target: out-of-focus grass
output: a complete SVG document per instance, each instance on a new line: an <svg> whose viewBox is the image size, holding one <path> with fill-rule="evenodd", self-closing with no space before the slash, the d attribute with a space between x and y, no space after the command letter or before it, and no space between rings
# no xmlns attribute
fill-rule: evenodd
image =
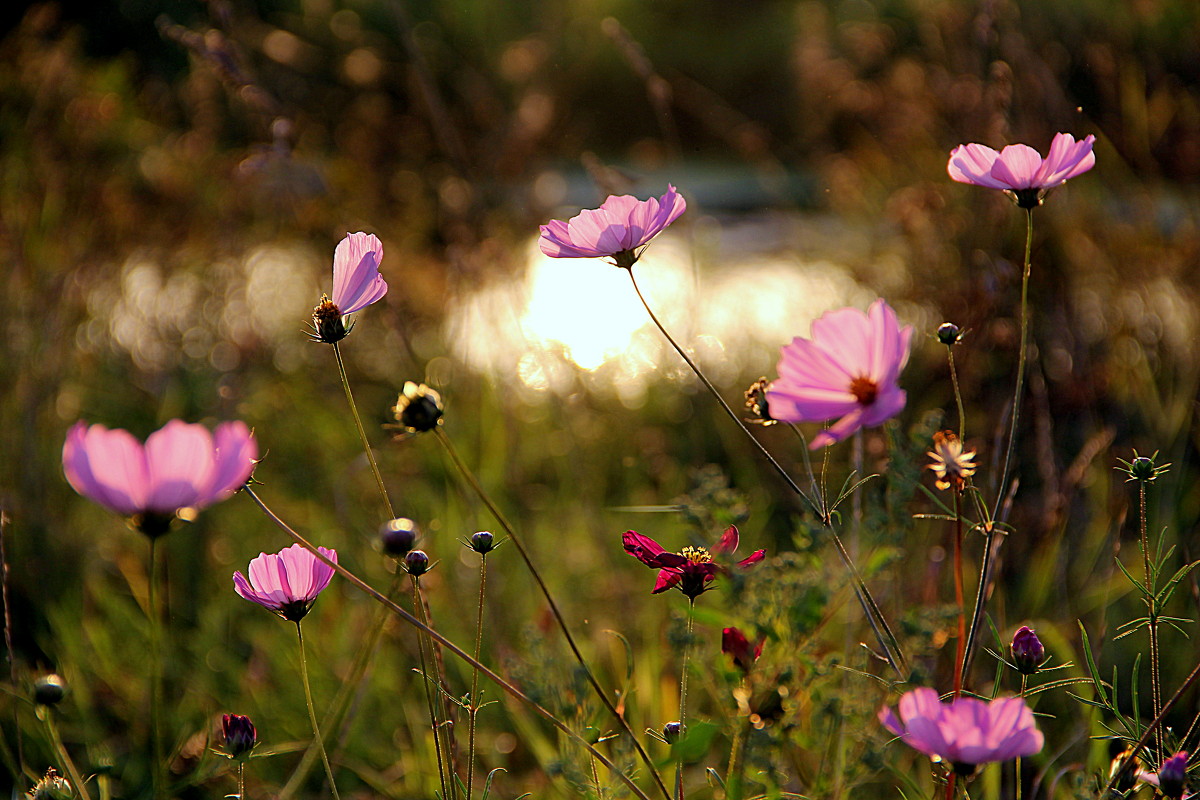
<svg viewBox="0 0 1200 800"><path fill-rule="evenodd" d="M662 174L685 190L691 170L716 163L744 177L759 208L820 210L860 224L905 257L903 274L865 259L847 267L894 300L929 303L970 332L956 355L968 410L968 439L990 465L1014 370L1021 224L1004 197L948 181L944 155L956 143L1026 141L1043 150L1056 130L1097 134L1098 168L1059 191L1037 212L1033 286L1035 359L1021 449L1021 489L989 611L1002 635L1032 620L1058 660L1083 664L1076 619L1087 625L1102 664L1128 672L1140 640L1111 644L1114 626L1139 613L1138 599L1112 564L1114 554L1136 565L1129 489L1111 467L1134 446L1176 466L1152 488L1152 522L1189 560L1196 518L1197 250L1195 179L1200 173L1195 5L1188 3L893 3L648 4L583 2L410 4L401 23L388 3L265 5L160 20L36 5L0 41L0 253L5 259L0 374L6 469L2 471L15 679L0 729L36 772L52 761L23 696L33 675L57 668L73 685L62 726L85 773L111 763L120 794L137 795L147 783L146 542L65 486L58 457L66 427L80 417L146 434L168 418L246 420L262 443L261 493L282 515L379 587L391 578L372 541L382 513L326 347L301 342L301 327L327 281L329 253L345 230L372 229L385 241L389 297L363 314L344 351L398 511L419 521L438 566L428 579L437 627L461 643L472 637L475 562L456 540L493 523L462 489L433 440L390 441L380 427L404 380L429 376L447 398L447 430L525 536L608 687L626 685L625 637L634 660L627 701L633 729L658 728L675 714L680 600L649 595L652 574L619 552L619 533L637 527L672 548L715 537L675 516L618 510L672 504L699 484L694 469L713 462L746 499L745 543L772 556L746 583L700 598L693 708L724 725L703 765L721 770L736 721L735 678L717 652L724 623L760 629L769 639L752 703L785 686L778 719L753 732L747 759L764 784L825 797L894 780L885 767L908 759L884 748L872 716L885 693L837 665L879 671L855 642L869 639L823 536L708 400L685 381L658 382L637 411L586 390L535 399L500 376L477 376L453 360L440 321L448 300L520 274L524 241L562 205L590 202L562 188L584 168L614 191L661 192L638 177ZM188 797L233 790L203 745L221 711L251 714L269 748L308 741L290 629L232 593L230 573L288 543L240 496L166 539L170 609L167 732ZM876 590L928 681L946 683L953 651L945 530L908 517L925 509L879 434L866 437L867 470L889 473L866 487L860 544ZM436 784L410 630L391 625L335 751L347 792L428 797ZM492 555L484 659L552 700L573 724L613 728L594 702L576 708L572 667L510 546ZM524 708L505 700L481 713L483 765L505 767L498 793L546 792L557 772L587 782L587 763ZM338 582L306 621L318 704L333 697L373 609ZM897 442L939 408L954 413L943 352L918 330ZM1105 753L1083 737L1098 730L1061 692L1039 698L1051 752L1100 770ZM281 787L298 757L294 752L250 762L251 795ZM1170 688L1191 668L1195 647L1173 638L1163 675ZM771 368L774 352L753 352L726 396ZM800 446L779 428L759 432L798 471ZM724 206L721 192L690 200L695 215ZM1194 616L1195 588L1177 598L1180 616ZM831 483L840 484L847 455L832 455ZM465 692L467 671L451 662L451 683ZM629 177L596 169L618 163ZM978 680L993 669L981 653Z"/></svg>

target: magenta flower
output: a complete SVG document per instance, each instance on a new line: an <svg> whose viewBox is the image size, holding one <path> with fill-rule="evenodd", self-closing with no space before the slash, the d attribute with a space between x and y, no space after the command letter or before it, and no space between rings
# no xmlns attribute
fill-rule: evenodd
<svg viewBox="0 0 1200 800"><path fill-rule="evenodd" d="M298 623L307 614L319 593L329 585L335 570L299 544L294 544L276 554L261 554L250 562L248 567L249 579L237 570L233 576L235 591L243 598L259 604L287 620ZM337 564L336 550L318 547L318 552Z"/></svg>
<svg viewBox="0 0 1200 800"><path fill-rule="evenodd" d="M235 759L241 759L248 758L250 753L257 744L257 735L255 727L248 716L233 714L222 714L222 735L225 746L226 754Z"/></svg>
<svg viewBox="0 0 1200 800"><path fill-rule="evenodd" d="M647 243L686 210L686 202L673 185L669 185L667 193L657 200L653 198L641 201L629 195L611 196L597 209L584 210L568 221L554 220L541 226L540 249L546 256L562 258L612 257L615 266L630 269L642 253L636 250Z"/></svg>
<svg viewBox="0 0 1200 800"><path fill-rule="evenodd" d="M379 273L379 266L383 257L383 246L375 234L359 233L348 233L335 249L333 268L333 300L325 296L313 312L314 340L332 344L344 338L349 332L343 318L381 299L388 292L388 286Z"/></svg>
<svg viewBox="0 0 1200 800"><path fill-rule="evenodd" d="M1165 760L1157 773L1141 772L1138 776L1138 780L1157 786L1164 796L1173 800L1179 800L1184 797L1184 792L1186 787L1188 752L1184 751L1179 751Z"/></svg>
<svg viewBox="0 0 1200 800"><path fill-rule="evenodd" d="M782 355L777 367L780 376L767 389L768 412L773 419L786 422L816 422L841 417L837 422L814 438L810 446L813 450L839 441L860 428L878 425L901 411L906 404L906 394L896 382L908 358L912 326L900 327L895 312L882 300L876 300L866 313L854 308L846 308L826 313L812 324L811 340L797 337L781 350Z"/></svg>
<svg viewBox="0 0 1200 800"><path fill-rule="evenodd" d="M646 565L659 570L653 594L661 593L671 588L677 588L692 601L706 590L719 573L728 569L714 561L708 549L688 546L678 553L667 552L653 539L629 530L623 536L623 544L625 551ZM720 555L733 555L740 541L737 527L730 525L712 549L712 553ZM738 567L747 568L763 560L765 551L760 549L737 563Z"/></svg>
<svg viewBox="0 0 1200 800"><path fill-rule="evenodd" d="M152 538L167 532L171 520L182 509L198 510L230 496L247 482L254 467L258 452L255 440L244 422L222 422L212 434L202 425L173 420L148 437L144 445L127 431L77 422L68 433L63 448L63 466L67 480L77 492L112 511L131 518L134 526Z"/></svg>
<svg viewBox="0 0 1200 800"><path fill-rule="evenodd" d="M1043 734L1037 729L1032 712L1023 699L1015 697L995 699L989 702L969 697L960 697L949 703L942 703L937 692L930 688L918 688L903 695L899 703L899 720L888 706L879 711L878 718L882 724L913 748L933 758L949 762L958 773L969 775L978 764L1003 761L1040 752L1043 745Z"/></svg>
<svg viewBox="0 0 1200 800"><path fill-rule="evenodd" d="M1015 633L1010 645L1010 651L1015 667L1024 675L1034 675L1046 660L1045 648L1033 629L1023 625Z"/></svg>
<svg viewBox="0 0 1200 800"><path fill-rule="evenodd" d="M760 638L756 645L752 645L742 630L735 627L723 628L722 643L722 652L731 657L735 665L745 673L749 673L762 654L766 638Z"/></svg>
<svg viewBox="0 0 1200 800"><path fill-rule="evenodd" d="M1071 134L1058 133L1052 142L1048 156L1043 160L1037 151L1024 144L1007 145L1000 153L982 144L961 144L951 152L947 167L950 176L954 181L1007 191L1021 208L1032 209L1041 204L1047 191L1091 169L1095 163L1093 148L1095 137L1090 135L1077 143Z"/></svg>

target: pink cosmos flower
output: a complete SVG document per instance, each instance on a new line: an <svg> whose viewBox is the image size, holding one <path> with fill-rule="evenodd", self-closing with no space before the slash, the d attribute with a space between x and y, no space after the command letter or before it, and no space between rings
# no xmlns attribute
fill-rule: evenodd
<svg viewBox="0 0 1200 800"><path fill-rule="evenodd" d="M333 298L324 297L313 313L314 340L330 343L338 342L350 332L343 318L381 299L388 292L388 286L379 273L379 266L383 257L383 245L374 234L358 232L348 233L335 249L333 268Z"/></svg>
<svg viewBox="0 0 1200 800"><path fill-rule="evenodd" d="M561 258L612 257L616 266L630 269L642 253L636 250L647 243L686 210L686 202L673 185L669 185L667 193L658 199L650 198L642 202L629 195L611 196L597 209L584 210L568 221L554 220L541 226L540 249L547 256Z"/></svg>
<svg viewBox="0 0 1200 800"><path fill-rule="evenodd" d="M898 387L898 377L908 358L912 326L900 327L896 314L883 300L876 300L866 313L854 308L846 308L826 313L812 324L811 340L798 337L784 347L777 368L780 376L767 389L768 413L772 419L787 422L816 422L841 417L837 422L814 438L810 446L814 449L840 441L860 428L878 425L900 412L906 404L906 393Z"/></svg>
<svg viewBox="0 0 1200 800"><path fill-rule="evenodd" d="M735 627L723 628L722 643L722 652L731 657L735 665L745 673L749 673L753 667L754 663L761 657L765 642L765 638L760 638L756 645L752 645L743 631Z"/></svg>
<svg viewBox="0 0 1200 800"><path fill-rule="evenodd" d="M1015 697L995 699L989 702L969 697L960 697L948 703L941 702L938 693L930 688L918 688L903 695L899 703L899 720L889 707L879 710L878 718L883 725L913 748L931 757L951 763L957 772L968 775L981 763L1005 761L1039 752L1043 745L1043 734L1037 729L1032 712L1023 699Z"/></svg>
<svg viewBox="0 0 1200 800"><path fill-rule="evenodd" d="M119 514L130 517L137 528L152 538L167 532L171 519L184 507L197 510L229 497L246 483L254 467L258 452L255 440L246 425L239 421L220 423L212 434L202 425L173 420L148 437L144 445L127 431L77 422L68 433L63 448L63 466L67 480L77 492Z"/></svg>
<svg viewBox="0 0 1200 800"><path fill-rule="evenodd" d="M706 590L719 573L728 569L715 561L707 548L687 546L679 553L668 553L654 540L629 529L623 536L623 544L625 551L646 565L659 570L652 594L660 593L676 587L692 601ZM720 555L733 555L740 541L737 527L730 525L712 549L712 553ZM763 560L765 551L760 549L741 561L737 562L738 567L747 568Z"/></svg>
<svg viewBox="0 0 1200 800"><path fill-rule="evenodd" d="M999 153L987 146L975 143L959 145L951 152L947 167L948 173L954 181L1007 191L1021 208L1032 209L1040 205L1047 191L1091 169L1095 163L1093 148L1095 137L1090 135L1077 143L1071 134L1059 133L1054 137L1048 156L1043 160L1037 151L1024 144L1008 145Z"/></svg>
<svg viewBox="0 0 1200 800"><path fill-rule="evenodd" d="M276 554L261 554L250 562L248 568L249 580L238 570L233 576L235 591L243 598L259 604L287 620L298 623L308 612L319 593L329 585L335 570L299 544L294 544ZM336 550L318 547L318 551L337 564Z"/></svg>

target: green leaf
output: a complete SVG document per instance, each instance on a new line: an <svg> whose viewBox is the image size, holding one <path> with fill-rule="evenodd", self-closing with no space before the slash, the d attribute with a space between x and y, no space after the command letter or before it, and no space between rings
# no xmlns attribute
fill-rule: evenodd
<svg viewBox="0 0 1200 800"><path fill-rule="evenodd" d="M1084 652L1088 670L1091 676L1094 688L1106 707L1110 707L1110 701L1104 689L1104 685L1097 668L1090 644L1090 640L1087 634L1086 629L1082 622L1078 622L1082 638L1082 648Z"/></svg>

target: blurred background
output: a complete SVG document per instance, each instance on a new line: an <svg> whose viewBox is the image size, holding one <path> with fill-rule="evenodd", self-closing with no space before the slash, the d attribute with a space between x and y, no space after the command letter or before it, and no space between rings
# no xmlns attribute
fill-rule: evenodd
<svg viewBox="0 0 1200 800"><path fill-rule="evenodd" d="M659 197L671 182L688 200L688 212L651 246L636 269L651 303L733 403L824 310L885 297L917 331L903 383L910 405L892 426L865 436L866 470L889 472L863 490L859 545L886 612L903 622L928 681L945 680L953 648L943 528L911 516L931 509L915 487L932 430L956 425L945 350L931 336L944 319L969 331L954 355L967 404L967 435L991 496L1015 367L1024 218L1002 194L949 181L946 154L960 142L1027 143L1044 153L1056 131L1096 136L1097 168L1056 190L1035 214L1032 290L1034 350L1019 449L1020 488L990 610L1002 637L1032 620L1062 660L1081 663L1077 618L1087 625L1102 664L1127 669L1137 649L1109 647L1114 627L1139 609L1111 558L1137 558L1130 490L1112 468L1135 449L1174 465L1151 492L1151 527L1191 561L1200 506L1196 477L1200 240L1200 7L1190 1L757 0L743 3L611 0L307 0L262 2L115 0L10 4L0 14L0 254L5 312L0 319L0 418L5 433L0 485L16 695L31 676L56 668L77 686L69 729L92 766L109 764L126 787L138 786L144 683L145 541L66 486L59 457L66 430L77 418L146 435L169 419L247 421L267 455L256 473L268 504L379 586L392 568L373 548L381 507L352 426L329 347L308 342L302 329L330 281L332 249L347 231L374 231L385 244L386 300L361 312L342 353L399 512L419 522L439 566L430 577L433 611L456 641L471 636L476 560L457 540L495 524L463 490L435 440L391 440L389 410L405 380L425 381L444 395L448 433L551 569L551 584L612 684L626 675L624 636L637 664L626 674L642 728L671 719L682 603L648 594L654 576L620 552L619 533L634 527L675 549L741 524L745 549L768 548L764 569L708 599L698 635L715 664L721 626L735 623L766 634L784 721L764 728L764 783L831 796L878 777L882 745L871 716L887 695L844 682L834 663L879 671L854 643L869 636L821 535L650 325L623 273L597 260L547 260L536 249L537 226L622 193ZM257 554L289 543L239 496L167 538L177 779L205 797L229 783L194 770L215 713L249 713L273 742L306 739L287 628L233 595L229 575ZM409 632L397 628L362 696L399 695L376 717L343 732L340 762L362 792L421 797L430 787ZM561 644L523 570L512 562L492 585L484 659L563 702L562 713L580 724L606 725L596 710L551 687ZM505 796L580 778L545 728L515 704L485 712L485 766L506 766ZM318 697L330 697L371 614L365 600L338 585L310 617ZM1097 766L1102 752L1073 700L1047 696L1059 748L1043 762L1048 775L1072 759ZM800 474L802 448L787 431L771 427L761 438ZM1170 687L1192 668L1196 648L1180 636L1163 673ZM727 689L714 679L701 711L735 714ZM296 760L283 755L253 772L280 786ZM0 722L13 752L29 710L13 699L17 722ZM828 483L842 485L849 448L833 449ZM1200 590L1180 592L1180 616L1195 615ZM818 712L844 717L854 734L827 726Z"/></svg>

